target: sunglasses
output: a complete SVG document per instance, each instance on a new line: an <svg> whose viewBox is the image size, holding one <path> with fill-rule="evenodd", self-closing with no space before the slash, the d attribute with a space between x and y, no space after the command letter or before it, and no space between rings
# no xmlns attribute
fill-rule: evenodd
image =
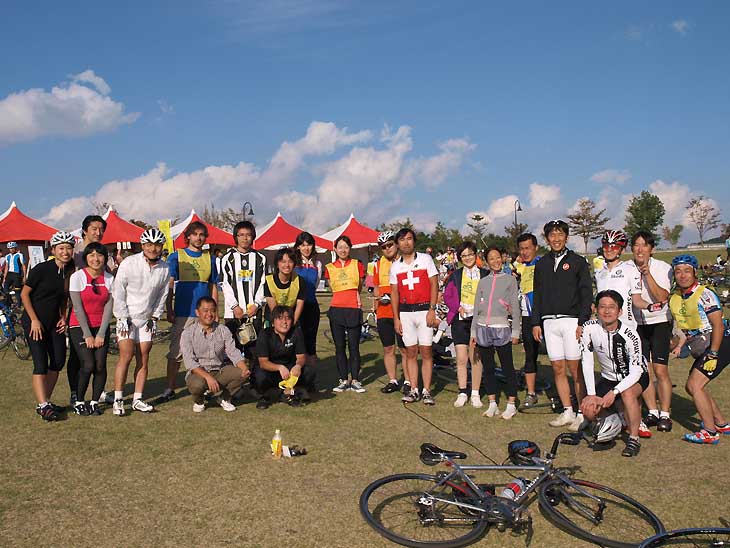
<svg viewBox="0 0 730 548"><path fill-rule="evenodd" d="M394 242L388 242L381 245L380 246L381 249L388 249L396 245L395 244Z"/></svg>

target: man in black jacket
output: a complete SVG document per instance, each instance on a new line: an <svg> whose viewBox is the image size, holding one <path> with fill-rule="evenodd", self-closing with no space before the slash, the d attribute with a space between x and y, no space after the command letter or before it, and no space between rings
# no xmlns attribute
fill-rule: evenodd
<svg viewBox="0 0 730 548"><path fill-rule="evenodd" d="M560 416L550 422L551 426L560 427L567 426L569 430L577 431L583 421L583 415L573 411L567 374L568 369L573 377L578 407L584 394L584 385L580 369L580 341L583 324L591 318L592 282L587 260L566 248L569 231L568 225L563 219L547 222L544 228L544 234L551 250L535 267L534 278L534 297L531 318L534 338L539 341L545 340L549 358L553 369L556 387L564 410Z"/></svg>

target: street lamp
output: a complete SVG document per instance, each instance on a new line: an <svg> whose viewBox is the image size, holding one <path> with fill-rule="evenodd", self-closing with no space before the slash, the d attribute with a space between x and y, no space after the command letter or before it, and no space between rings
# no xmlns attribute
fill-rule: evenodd
<svg viewBox="0 0 730 548"><path fill-rule="evenodd" d="M244 202L244 203L242 207L242 213L244 222L246 219L246 215L254 216L255 214L253 208L252 203L248 201ZM248 214L247 211L247 205L248 207Z"/></svg>
<svg viewBox="0 0 730 548"><path fill-rule="evenodd" d="M518 199L516 199L514 203L514 221L515 231L517 231L518 224L517 217L517 212L519 211L523 211L523 210L520 203Z"/></svg>

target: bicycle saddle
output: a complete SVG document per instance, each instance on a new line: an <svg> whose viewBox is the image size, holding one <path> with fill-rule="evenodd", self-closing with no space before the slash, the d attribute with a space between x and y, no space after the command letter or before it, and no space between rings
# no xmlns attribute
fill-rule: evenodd
<svg viewBox="0 0 730 548"><path fill-rule="evenodd" d="M461 452L444 450L430 443L425 443L420 446L421 451L420 456L420 460L425 464L431 466L436 465L448 459L466 459L467 455Z"/></svg>

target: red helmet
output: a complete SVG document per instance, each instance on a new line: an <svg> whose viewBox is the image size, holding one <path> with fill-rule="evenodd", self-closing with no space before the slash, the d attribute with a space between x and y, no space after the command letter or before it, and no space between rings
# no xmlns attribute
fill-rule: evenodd
<svg viewBox="0 0 730 548"><path fill-rule="evenodd" d="M628 237L623 231L619 230L609 230L604 233L602 240L602 245L619 245L624 249L628 244Z"/></svg>

